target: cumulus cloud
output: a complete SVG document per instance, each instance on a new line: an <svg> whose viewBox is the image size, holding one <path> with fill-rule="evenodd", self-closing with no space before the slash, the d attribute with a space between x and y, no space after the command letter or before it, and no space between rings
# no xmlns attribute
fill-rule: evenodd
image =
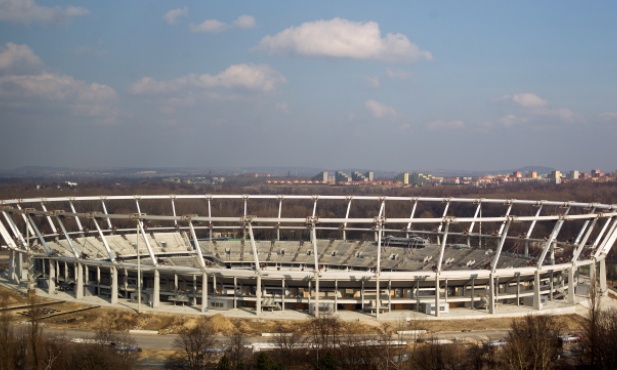
<svg viewBox="0 0 617 370"><path fill-rule="evenodd" d="M7 21L19 23L28 24L35 22L50 23L50 22L61 23L66 21L74 17L84 16L90 14L89 10L85 8L72 6L64 8L60 7L49 7L37 5L34 0L0 0L0 21Z"/></svg>
<svg viewBox="0 0 617 370"><path fill-rule="evenodd" d="M460 129L465 127L464 121L458 120L445 121L441 120L436 120L428 123L427 126L428 129L441 130L456 129Z"/></svg>
<svg viewBox="0 0 617 370"><path fill-rule="evenodd" d="M520 94L505 95L495 100L495 101L509 104L513 109L497 121L504 126L512 126L522 124L526 124L536 126L544 126L552 124L580 122L584 122L585 118L578 114L567 108L556 108L550 107L546 99L532 93L518 93Z"/></svg>
<svg viewBox="0 0 617 370"><path fill-rule="evenodd" d="M36 70L42 67L43 63L40 58L36 55L28 45L22 44L20 45L8 42L3 48L0 48L0 71L13 71Z"/></svg>
<svg viewBox="0 0 617 370"><path fill-rule="evenodd" d="M239 28L251 28L256 26L256 22L255 18L249 15L243 15L239 17L234 21L234 25Z"/></svg>
<svg viewBox="0 0 617 370"><path fill-rule="evenodd" d="M391 107L377 101L373 100L367 100L365 103L365 107L374 118L395 117L396 113L395 109Z"/></svg>
<svg viewBox="0 0 617 370"><path fill-rule="evenodd" d="M173 9L165 13L163 17L164 21L170 25L173 25L177 23L178 18L184 16L188 15L188 7L184 6L183 8L179 8Z"/></svg>
<svg viewBox="0 0 617 370"><path fill-rule="evenodd" d="M117 98L117 94L111 87L96 83L90 83L68 76L52 73L45 72L35 75L13 75L0 77L0 97L12 99L17 99L34 104L38 101L57 102L68 108L72 113L92 117L97 117L109 121L113 119L114 112L113 103Z"/></svg>
<svg viewBox="0 0 617 370"><path fill-rule="evenodd" d="M251 28L256 26L256 21L254 17L249 15L240 15L230 26L224 22L214 19L205 20L205 21L199 24L190 24L189 29L193 32L199 32L214 33L221 32L234 27L239 28Z"/></svg>
<svg viewBox="0 0 617 370"><path fill-rule="evenodd" d="M527 108L537 108L546 106L548 104L546 100L533 93L518 93L520 94L507 95L503 96L500 101L513 103L519 106Z"/></svg>
<svg viewBox="0 0 617 370"><path fill-rule="evenodd" d="M42 105L47 104L51 107L60 111L67 110L72 114L96 118L103 122L110 123L115 121L116 110L114 103L117 98L117 94L114 89L106 85L97 83L90 83L65 75L44 71L44 63L32 50L28 45L20 45L12 43L7 43L4 48L0 48L0 72L5 72L0 77L0 103L18 107L38 107L40 110Z"/></svg>
<svg viewBox="0 0 617 370"><path fill-rule="evenodd" d="M192 74L174 79L169 81L158 81L150 77L145 77L132 85L131 92L135 94L161 94L178 92L185 89L195 88L208 89L237 89L249 91L265 92L269 92L273 91L287 81L281 74L266 65L239 64L230 66L225 70L216 75L204 74L200 75Z"/></svg>
<svg viewBox="0 0 617 370"><path fill-rule="evenodd" d="M191 24L189 27L192 32L202 32L213 33L220 32L226 29L227 25L223 22L214 19L210 19L198 24Z"/></svg>
<svg viewBox="0 0 617 370"><path fill-rule="evenodd" d="M269 35L263 38L256 49L265 51L273 54L327 57L377 60L391 62L413 62L421 59L432 60L431 52L421 50L404 35L399 33L389 33L382 37L379 25L375 22L354 22L338 18L330 20L320 20L301 24L300 26L288 28L273 36Z"/></svg>

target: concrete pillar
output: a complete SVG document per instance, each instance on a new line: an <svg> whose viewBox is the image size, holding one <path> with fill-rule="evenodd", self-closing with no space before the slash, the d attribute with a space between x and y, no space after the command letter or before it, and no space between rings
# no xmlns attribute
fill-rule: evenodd
<svg viewBox="0 0 617 370"><path fill-rule="evenodd" d="M541 300L540 287L540 273L537 269L535 273L534 286L534 297L533 301L534 309L539 310L542 308Z"/></svg>
<svg viewBox="0 0 617 370"><path fill-rule="evenodd" d="M12 248L9 253L9 281L16 283L18 283L19 279L17 277L15 272L16 270L16 253Z"/></svg>
<svg viewBox="0 0 617 370"><path fill-rule="evenodd" d="M520 304L520 274L521 273L517 274L517 281L516 294L517 306L521 305Z"/></svg>
<svg viewBox="0 0 617 370"><path fill-rule="evenodd" d="M236 295L237 289L237 277L234 277L233 281L234 285L233 302L233 308L236 309L237 307L237 293Z"/></svg>
<svg viewBox="0 0 617 370"><path fill-rule="evenodd" d="M605 258L604 258L600 260L600 263L599 280L601 295L604 296L608 296L608 291L606 273L606 263Z"/></svg>
<svg viewBox="0 0 617 370"><path fill-rule="evenodd" d="M68 263L66 262L64 262L64 281L67 282L68 282Z"/></svg>
<svg viewBox="0 0 617 370"><path fill-rule="evenodd" d="M492 273L489 275L489 279L488 281L489 287L488 308L489 314L495 314L495 300L496 296L495 291L495 279Z"/></svg>
<svg viewBox="0 0 617 370"><path fill-rule="evenodd" d="M195 274L193 274L193 288L192 301L192 305L195 306L197 305L197 297L196 299L197 291L197 278Z"/></svg>
<svg viewBox="0 0 617 370"><path fill-rule="evenodd" d="M48 260L49 264L48 289L48 294L52 294L54 293L56 289L55 278L55 261L51 260Z"/></svg>
<svg viewBox="0 0 617 370"><path fill-rule="evenodd" d="M100 297L101 290L100 285L101 279L100 266L97 266L96 269L96 277L97 291L97 295Z"/></svg>
<svg viewBox="0 0 617 370"><path fill-rule="evenodd" d="M420 298L419 281L420 280L416 280L416 311L420 313L421 309L420 304L421 306Z"/></svg>
<svg viewBox="0 0 617 370"><path fill-rule="evenodd" d="M126 268L124 269L123 280L124 294L124 298L129 298L128 287L128 271Z"/></svg>
<svg viewBox="0 0 617 370"><path fill-rule="evenodd" d="M471 296L471 309L474 310L475 310L475 278L476 277L472 278Z"/></svg>
<svg viewBox="0 0 617 370"><path fill-rule="evenodd" d="M553 300L554 281L554 275L553 271L550 272L549 289L549 300Z"/></svg>
<svg viewBox="0 0 617 370"><path fill-rule="evenodd" d="M575 276L577 268L575 263L572 263L572 265L568 272L568 303L571 304L575 304L575 291L576 287Z"/></svg>
<svg viewBox="0 0 617 370"><path fill-rule="evenodd" d="M282 282L282 311L285 311L285 301L286 291L285 284L285 280L283 277Z"/></svg>
<svg viewBox="0 0 617 370"><path fill-rule="evenodd" d="M363 279L361 282L361 308L364 313L364 290L365 282Z"/></svg>
<svg viewBox="0 0 617 370"><path fill-rule="evenodd" d="M111 294L110 303L113 304L117 304L118 302L118 274L117 270L115 266L110 267L111 281Z"/></svg>
<svg viewBox="0 0 617 370"><path fill-rule="evenodd" d="M160 305L160 273L157 268L154 271L154 281L152 301L152 308L158 308Z"/></svg>
<svg viewBox="0 0 617 370"><path fill-rule="evenodd" d="M25 279L23 279L23 257L22 253L18 253L17 251L16 256L16 271L18 282L20 282Z"/></svg>
<svg viewBox="0 0 617 370"><path fill-rule="evenodd" d="M83 273L82 264L78 262L74 266L75 273L76 287L75 296L77 300L83 299L83 293L84 289L83 280Z"/></svg>
<svg viewBox="0 0 617 370"><path fill-rule="evenodd" d="M380 279L379 274L377 274L376 279L376 298L375 302L376 308L376 318L378 319L380 315L381 307L381 303L380 284Z"/></svg>
<svg viewBox="0 0 617 370"><path fill-rule="evenodd" d="M208 303L208 277L205 271L202 274L202 297L201 308L201 312L203 312L207 311Z"/></svg>
<svg viewBox="0 0 617 370"><path fill-rule="evenodd" d="M335 303L334 310L335 313L338 312L338 296L339 292L338 287L338 280L335 280L334 282L335 286L335 290L334 299Z"/></svg>
<svg viewBox="0 0 617 370"><path fill-rule="evenodd" d="M389 313L391 313L392 309L392 287L391 280L389 280L388 285L388 290L389 308Z"/></svg>
<svg viewBox="0 0 617 370"><path fill-rule="evenodd" d="M256 290L256 313L259 317L261 314L262 292L261 287L261 276L259 273L257 276L257 280L256 285L257 283ZM309 292L309 297L310 295L310 290Z"/></svg>
<svg viewBox="0 0 617 370"><path fill-rule="evenodd" d="M439 275L437 274L435 278L435 317L439 317L440 315L439 302L440 304L439 289Z"/></svg>

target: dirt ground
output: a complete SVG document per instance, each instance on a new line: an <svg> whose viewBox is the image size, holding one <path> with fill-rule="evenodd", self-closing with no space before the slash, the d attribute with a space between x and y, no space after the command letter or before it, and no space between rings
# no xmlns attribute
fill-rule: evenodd
<svg viewBox="0 0 617 370"><path fill-rule="evenodd" d="M36 304L49 302L54 304L41 306L39 318L46 326L58 328L66 328L94 330L103 326L111 325L113 330L126 331L133 329L150 330L156 330L163 334L178 333L182 328L195 326L203 317L199 315L182 315L166 313L139 313L130 309L90 306L77 303L50 300L42 297L36 297ZM422 329L432 332L472 330L490 330L509 329L512 318L487 318L470 320L415 320L407 322L384 322L379 325L372 325L354 322L354 331L368 333L375 333L381 330L395 331L400 330ZM238 332L244 335L255 336L265 332L290 332L296 330L300 326L296 320L267 320L255 318L229 318L220 313L209 317L210 323L219 334L227 334ZM8 308L28 304L28 298L17 292L0 286L0 307ZM580 330L583 323L583 318L575 314L560 316L567 330ZM25 314L28 308L6 310L14 321L23 321L29 319ZM83 310L78 312L71 312L76 310ZM49 310L42 311L43 307Z"/></svg>

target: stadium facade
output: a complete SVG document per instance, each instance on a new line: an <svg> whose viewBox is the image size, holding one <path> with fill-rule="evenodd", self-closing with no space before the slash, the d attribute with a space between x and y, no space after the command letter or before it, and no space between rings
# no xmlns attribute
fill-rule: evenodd
<svg viewBox="0 0 617 370"><path fill-rule="evenodd" d="M294 195L211 195L155 195L71 197L0 200L0 240L9 253L8 280L29 290L66 291L78 300L91 294L117 304L127 299L156 309L164 305L190 305L201 311L240 308L254 310L258 315L265 310L301 310L316 314L356 309L373 315L400 310L414 310L437 316L446 314L450 308L482 309L497 314L497 303L529 307L540 311L548 300L561 300L574 305L576 295L587 295L592 281L598 281L602 293L607 291L605 258L617 238L617 206L608 204L502 199Z"/></svg>

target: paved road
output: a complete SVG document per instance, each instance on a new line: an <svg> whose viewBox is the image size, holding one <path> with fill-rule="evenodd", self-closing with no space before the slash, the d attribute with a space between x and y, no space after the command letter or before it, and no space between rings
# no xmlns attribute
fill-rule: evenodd
<svg viewBox="0 0 617 370"><path fill-rule="evenodd" d="M435 333L433 337L440 339L458 340L469 339L480 341L502 339L507 336L507 330L479 330L481 331L462 332L458 331L454 332L443 332ZM137 334L129 334L142 349L155 350L159 350L174 349L174 340L179 336L174 334L159 335ZM73 329L56 329L43 327L44 333L54 336L65 336L71 339L91 339L95 336L92 331ZM272 338L257 336L248 338L248 343L260 343L267 342ZM217 338L222 342L228 338L223 336ZM402 338L409 341L415 339L411 337Z"/></svg>

